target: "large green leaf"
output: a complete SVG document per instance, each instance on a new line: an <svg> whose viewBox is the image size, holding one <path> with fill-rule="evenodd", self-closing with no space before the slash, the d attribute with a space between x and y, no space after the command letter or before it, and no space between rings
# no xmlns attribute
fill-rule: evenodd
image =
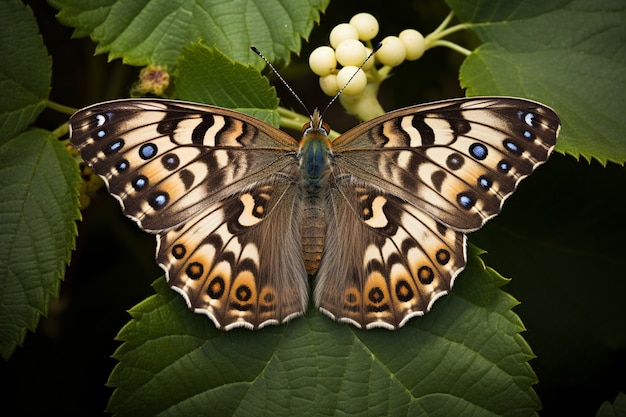
<svg viewBox="0 0 626 417"><path fill-rule="evenodd" d="M47 313L50 296L58 296L59 287L76 233L75 221L80 215L77 208L78 198L76 190L78 177L75 163L55 137L43 130L24 131L44 109L50 87L51 73L51 62L41 38L32 12L19 1L3 1L0 14L0 53L4 58L0 64L0 167L0 321L0 353L6 360L23 341L27 330L35 330L41 314Z"/></svg>
<svg viewBox="0 0 626 417"><path fill-rule="evenodd" d="M7 141L0 146L0 251L0 352L4 358L8 358L18 344L22 344L27 328L34 331L41 314L46 314L51 295L58 296L59 286L68 262L76 233L75 221L79 216L77 186L78 177L75 163L58 139L46 131L37 129L29 131Z"/></svg>
<svg viewBox="0 0 626 417"><path fill-rule="evenodd" d="M431 416L462 415L532 415L540 405L532 387L535 377L527 362L533 355L519 334L524 328L511 309L517 302L497 288L507 282L473 255L469 265L451 294L438 302L432 312L422 318L413 319L401 330L394 332L384 330L362 331L349 325L336 323L311 308L305 317L295 319L288 324L253 332L241 329L228 332L219 332L207 318L190 312L181 297L169 290L162 278L154 284L157 294L130 310L133 318L117 336L124 342L114 356L120 361L110 378L109 385L117 387L107 408L119 416L167 413L181 415L204 415L210 410L216 415L427 415Z"/></svg>
<svg viewBox="0 0 626 417"><path fill-rule="evenodd" d="M204 0L181 2L166 0L99 0L87 2L80 0L53 0L49 2L60 10L58 17L61 22L76 28L74 35L78 37L91 36L98 44L96 53L108 53L110 59L123 58L124 62L133 65L157 64L173 67L184 46L201 38L209 45L214 45L239 62L250 63L258 68L265 66L249 48L253 43L272 61L283 64L289 62L290 52L299 52L302 37L306 38L319 18L319 12L324 10L330 0L242 0L224 1Z"/></svg>
<svg viewBox="0 0 626 417"><path fill-rule="evenodd" d="M30 8L23 5L20 1L15 0L5 1L0 5L0 54L3 58L0 62L0 131L0 142L4 141L15 136L32 123L44 108L50 88L51 74L51 60L38 33L37 24Z"/></svg>
<svg viewBox="0 0 626 417"><path fill-rule="evenodd" d="M626 55L622 47L626 39L626 3L620 0L586 0L549 2L538 0L527 0L519 2L484 0L447 0L462 21L467 22L485 43L471 54L464 63L460 74L463 87L467 88L468 95L516 95L536 99L553 107L562 119L563 127L557 147L559 151L589 160L595 158L604 164L608 161L622 163L626 161L626 121L621 110L626 107L626 98L621 86L626 85Z"/></svg>
<svg viewBox="0 0 626 417"><path fill-rule="evenodd" d="M275 109L279 103L274 88L269 85L268 79L264 77L254 68L233 61L218 51L207 47L202 44L192 44L184 48L179 60L177 72L175 94L177 98L197 102L201 102L233 109L250 115L278 127L279 117Z"/></svg>

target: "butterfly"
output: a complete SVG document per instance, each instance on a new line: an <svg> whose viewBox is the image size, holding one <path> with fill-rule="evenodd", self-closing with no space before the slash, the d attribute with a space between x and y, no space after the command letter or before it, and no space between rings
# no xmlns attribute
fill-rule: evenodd
<svg viewBox="0 0 626 417"><path fill-rule="evenodd" d="M363 328L400 328L411 318L428 312L435 301L450 290L466 263L466 233L482 228L486 221L499 213L506 198L512 194L520 181L548 158L555 145L561 122L554 110L534 101L504 97L475 97L441 101L396 110L358 125L331 142L319 111L315 110L300 140L251 116L224 108L166 99L123 99L96 104L78 111L70 119L71 142L119 201L125 214L158 239L156 258L172 288L182 295L190 309L208 316L218 328L261 328L270 324L281 324L305 312L309 299L309 275L315 275L313 296L316 307L333 319Z"/></svg>

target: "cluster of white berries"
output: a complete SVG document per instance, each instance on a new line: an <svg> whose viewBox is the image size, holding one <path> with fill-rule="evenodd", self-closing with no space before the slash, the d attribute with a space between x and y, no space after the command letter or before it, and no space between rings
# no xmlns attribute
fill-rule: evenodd
<svg viewBox="0 0 626 417"><path fill-rule="evenodd" d="M368 79L367 74L375 70L375 61L385 66L392 67L398 66L405 60L415 60L422 56L426 47L424 38L418 31L411 29L404 30L397 36L387 36L382 41L382 45L375 55L375 59L370 58L366 63L365 60L372 51L371 40L378 34L379 26L377 19L369 13L359 13L352 17L348 23L342 23L333 28L330 34L330 46L322 46L315 49L309 57L309 66L314 73L320 76L320 86L326 95L333 96L344 86L343 94L350 96L358 95L365 89ZM363 68L358 67L365 62ZM352 76L350 83L345 86ZM337 68L338 63L342 68Z"/></svg>

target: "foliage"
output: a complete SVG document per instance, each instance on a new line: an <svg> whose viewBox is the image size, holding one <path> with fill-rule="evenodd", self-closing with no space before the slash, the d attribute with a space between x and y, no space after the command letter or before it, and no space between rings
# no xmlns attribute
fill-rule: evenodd
<svg viewBox="0 0 626 417"><path fill-rule="evenodd" d="M66 146L68 104L82 105L128 94L137 75L132 65L160 66L172 76L165 96L228 106L278 125L277 95L260 72L265 63L248 50L252 42L278 66L296 89L323 102L314 77L305 69L306 52L327 42L329 28L363 10L363 2L311 0L279 1L190 2L110 0L50 0L59 13L57 22L40 2L33 2L34 12L17 0L6 0L1 4L0 139L0 213L0 313L0 377L21 413L99 414L103 408L120 415L171 414L216 414L534 415L543 404L545 415L572 412L623 415L623 394L603 406L624 389L625 306L623 201L620 195L625 183L626 125L620 111L626 107L626 55L624 51L626 5L618 0L539 1L457 0L371 5L365 7L381 21L381 37L408 28L433 31L451 8L466 31L450 34L450 39L472 51L467 58L450 49L436 48L417 61L398 66L380 88L380 99L386 109L459 94L457 76L469 95L514 95L538 100L555 108L563 124L556 155L521 186L498 217L469 239L489 252L472 249L469 268L460 276L453 291L422 318L412 319L401 331L363 331L333 322L314 310L286 325L258 331L218 332L209 320L186 310L183 300L169 289L161 277L148 286L159 273L152 260L153 242L120 216L119 210L103 191L92 193L70 269L64 274L77 235L79 170L75 155ZM59 22L73 27L76 38L90 37L95 42L70 40ZM329 114L335 129L354 120ZM89 57L94 50L127 65ZM286 90L278 95L288 104L291 98ZM482 259L513 281L486 266ZM107 377L111 391L101 388ZM115 363L105 359L114 352ZM311 45L301 45L311 35Z"/></svg>

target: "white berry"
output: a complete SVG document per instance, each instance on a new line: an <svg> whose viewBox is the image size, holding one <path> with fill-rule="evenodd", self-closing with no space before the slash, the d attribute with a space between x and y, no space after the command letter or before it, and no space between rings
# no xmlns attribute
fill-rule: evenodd
<svg viewBox="0 0 626 417"><path fill-rule="evenodd" d="M357 29L351 25L347 23L342 23L333 28L330 33L329 38L331 46L335 48L343 41L347 39L353 39L358 40L359 35Z"/></svg>
<svg viewBox="0 0 626 417"><path fill-rule="evenodd" d="M393 67L400 65L406 59L406 49L403 42L397 36L388 36L382 40L382 47L376 52L376 57L383 65L387 65Z"/></svg>
<svg viewBox="0 0 626 417"><path fill-rule="evenodd" d="M320 87L324 93L328 96L333 97L338 93L339 89L337 81L337 75L333 74L330 74L319 78L319 83Z"/></svg>
<svg viewBox="0 0 626 417"><path fill-rule="evenodd" d="M337 84L339 88L345 87L342 94L351 95L355 95L362 92L367 84L367 77L363 70L355 66L344 66L337 74Z"/></svg>
<svg viewBox="0 0 626 417"><path fill-rule="evenodd" d="M410 61L416 60L422 56L425 50L425 43L423 35L419 32L413 29L406 29L399 34L399 38L403 43L405 47L406 51L406 59Z"/></svg>
<svg viewBox="0 0 626 417"><path fill-rule="evenodd" d="M346 39L339 44L336 48L335 53L337 61L343 66L360 66L364 61L366 57L366 48L360 41L352 39Z"/></svg>
<svg viewBox="0 0 626 417"><path fill-rule="evenodd" d="M356 28L359 35L359 39L363 41L367 41L373 39L378 33L379 29L379 25L377 19L372 15L368 13L359 13L351 18L349 24Z"/></svg>
<svg viewBox="0 0 626 417"><path fill-rule="evenodd" d="M325 76L333 72L336 68L337 62L335 52L331 47L327 46L320 46L314 50L311 54L309 58L309 65L312 71L316 74L320 76Z"/></svg>

